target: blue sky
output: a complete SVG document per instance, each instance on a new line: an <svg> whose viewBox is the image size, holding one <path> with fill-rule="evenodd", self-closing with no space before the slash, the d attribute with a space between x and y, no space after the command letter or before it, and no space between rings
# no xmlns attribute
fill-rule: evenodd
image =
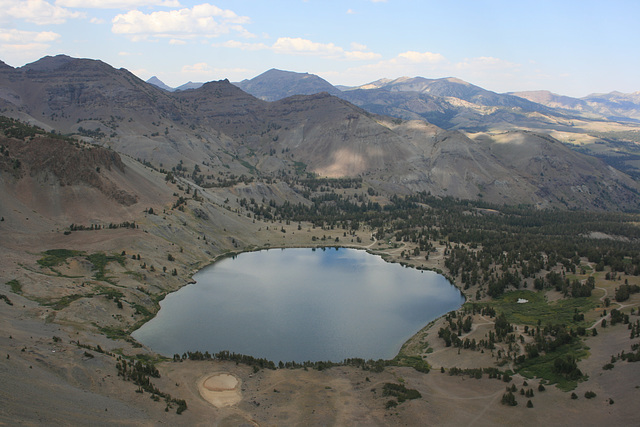
<svg viewBox="0 0 640 427"><path fill-rule="evenodd" d="M124 67L145 80L155 75L171 86L178 86L188 81L208 81L226 78L234 82L253 77L271 68L316 74L336 85L358 85L382 78L417 76L430 78L457 77L496 92L546 89L559 94L580 97L596 92L622 91L627 93L640 91L640 0L553 0L448 0L221 0L197 1L175 0L0 0L0 60L16 68L46 55L66 54L76 57L99 59L117 68Z"/></svg>

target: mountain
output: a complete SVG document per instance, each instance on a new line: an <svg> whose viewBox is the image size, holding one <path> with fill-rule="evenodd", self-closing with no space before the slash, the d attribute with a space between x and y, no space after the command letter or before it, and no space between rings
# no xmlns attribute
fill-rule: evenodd
<svg viewBox="0 0 640 427"><path fill-rule="evenodd" d="M560 109L582 113L595 117L603 117L609 120L618 121L629 121L636 122L640 121L640 92L628 94L617 92L612 92L608 94L594 94L581 98L573 98L559 95L546 91L530 91L528 92L513 92L512 94L555 109Z"/></svg>
<svg viewBox="0 0 640 427"><path fill-rule="evenodd" d="M116 69L100 61L59 56L45 58L20 68L0 70L0 106L5 107L12 117L26 120L47 130L56 130L66 134L75 134L89 141L109 146L115 150L133 157L158 163L179 161L180 157L191 162L207 157L211 154L206 143L211 138L218 140L209 132L196 128L193 124L197 113L176 101L171 93L143 81L124 69Z"/></svg>
<svg viewBox="0 0 640 427"><path fill-rule="evenodd" d="M593 94L586 97L582 98L590 107L612 120L621 120L632 119L637 122L640 122L640 92L635 92L630 94L626 94L618 92L612 92L608 94Z"/></svg>
<svg viewBox="0 0 640 427"><path fill-rule="evenodd" d="M565 118L566 114L516 96L492 92L455 78L429 79L418 77L413 78L403 77L394 80L384 79L360 86L344 92L340 96L361 107L377 113L407 119L420 118L448 129L460 129L468 131L485 131L493 129L506 130L516 126L529 128L542 120L546 122L550 115L556 122L559 117Z"/></svg>
<svg viewBox="0 0 640 427"><path fill-rule="evenodd" d="M530 103L509 95L502 95L489 91L456 78L427 79L422 77L402 77L397 79L391 80L384 79L355 88L364 90L379 89L385 89L391 92L413 92L424 93L445 98L449 97L456 98L472 103L488 106L502 106L517 107L530 110L537 109L538 107Z"/></svg>
<svg viewBox="0 0 640 427"><path fill-rule="evenodd" d="M556 94L549 91L539 90L541 91L534 91L512 92L509 94L529 100L533 102L547 106L551 108L557 108L571 110L585 111L589 107L585 101L575 98Z"/></svg>
<svg viewBox="0 0 640 427"><path fill-rule="evenodd" d="M163 82L155 76L153 76L145 82L147 82L147 83L155 86L159 88L170 92L175 90L176 89L170 87Z"/></svg>
<svg viewBox="0 0 640 427"><path fill-rule="evenodd" d="M340 91L324 79L312 74L304 73L300 73L271 69L252 79L243 81L235 84L244 91L266 101L274 101L295 95L309 95L324 92L334 95L338 95Z"/></svg>
<svg viewBox="0 0 640 427"><path fill-rule="evenodd" d="M180 91L192 89L196 89L202 86L204 83L196 82L192 82L190 81L178 87L174 88L167 85L155 76L154 76L149 79L145 82L147 83L169 92Z"/></svg>
<svg viewBox="0 0 640 427"><path fill-rule="evenodd" d="M196 89L202 86L205 83L199 82L192 82L190 81L186 83L182 85L181 85L174 89L176 91L181 91L193 89Z"/></svg>
<svg viewBox="0 0 640 427"><path fill-rule="evenodd" d="M291 88L309 80L321 81L323 85L309 86L296 92L312 94L326 91L348 101L372 113L394 117L405 120L425 120L442 128L460 130L468 133L487 132L499 133L515 129L537 132L550 135L583 152L599 157L609 164L635 176L640 176L640 168L635 160L640 154L640 128L633 124L634 108L621 109L603 105L602 99L597 109L594 104L595 100L578 100L548 93L497 94L456 78L428 79L422 77L390 79L382 79L356 87L331 88L328 83L316 76L311 77L307 74L272 70L241 85L244 90L260 98L274 100L292 95ZM627 106L632 105L634 101L614 98L609 102Z"/></svg>
<svg viewBox="0 0 640 427"><path fill-rule="evenodd" d="M311 94L326 92L340 97L373 113L387 115L407 120L422 119L448 129L458 129L472 132L497 130L502 131L515 127L523 129L547 132L554 130L572 133L584 133L597 127L601 131L603 126L608 129L602 122L614 121L633 122L640 119L640 95L615 93L603 95L596 94L580 99L558 95L543 91L518 92L499 94L456 78L429 79L421 77L403 77L395 79L382 79L356 87L334 86L317 76L306 73L297 73L272 69L252 79L235 84L245 91L263 100L273 101L297 94Z"/></svg>
<svg viewBox="0 0 640 427"><path fill-rule="evenodd" d="M172 170L200 186L217 186L222 182L271 181L283 173L295 175L305 172L328 177L360 177L385 195L423 191L466 199L481 199L495 203L521 203L587 209L638 209L640 186L626 175L587 155L573 151L549 136L532 132L466 134L455 130L446 130L420 120L403 120L374 114L345 100L325 93L292 96L272 102L256 98L226 80L209 82L194 90L168 92L142 81L124 69L117 70L102 62L61 56L45 58L17 69L0 68L0 103L6 115L29 121L47 130L76 135L84 141L108 147L161 170ZM534 103L514 96L500 96L453 79L437 80L409 79L387 82L378 89L361 89L345 92L392 96L417 94L437 106L442 94L451 94L445 101L468 99L467 103L480 101L523 110ZM293 188L279 187L277 192L295 198ZM276 72L276 76L292 77L287 73Z"/></svg>
<svg viewBox="0 0 640 427"><path fill-rule="evenodd" d="M340 90L319 77L314 75L276 70L270 70L256 77L237 84L241 89L259 98L270 101L278 100L296 94L315 94L323 91L342 98L373 113L392 116L407 120L422 119L448 129L485 130L494 127L508 128L516 122L527 120L526 114L534 112L548 114L555 114L551 109L513 95L502 95L489 91L455 78L433 79L404 77L392 80L382 79L361 86Z"/></svg>

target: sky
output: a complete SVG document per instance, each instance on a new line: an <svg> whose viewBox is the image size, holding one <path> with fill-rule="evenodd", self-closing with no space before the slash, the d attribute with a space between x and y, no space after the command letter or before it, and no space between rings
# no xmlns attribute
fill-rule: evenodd
<svg viewBox="0 0 640 427"><path fill-rule="evenodd" d="M0 0L0 60L16 68L48 55L66 54L73 57L99 59L116 68L126 68L145 81L154 75L173 88L185 83L228 79L233 82L252 78L272 68L316 74L335 85L357 86L380 79L406 76L432 78L455 77L496 92L543 90L574 97L617 91L628 93L640 91L640 1L632 0L334 0Z"/></svg>

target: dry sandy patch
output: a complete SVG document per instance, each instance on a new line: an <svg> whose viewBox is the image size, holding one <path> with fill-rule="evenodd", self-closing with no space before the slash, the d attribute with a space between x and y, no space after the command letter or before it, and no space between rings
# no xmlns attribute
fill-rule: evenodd
<svg viewBox="0 0 640 427"><path fill-rule="evenodd" d="M242 398L240 388L241 380L232 374L224 373L216 373L218 374L209 375L202 377L198 382L198 389L200 394L206 401L219 408L234 405L240 402Z"/></svg>

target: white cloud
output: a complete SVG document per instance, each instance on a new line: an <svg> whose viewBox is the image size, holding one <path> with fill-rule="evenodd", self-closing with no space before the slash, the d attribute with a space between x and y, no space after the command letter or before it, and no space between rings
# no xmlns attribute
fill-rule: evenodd
<svg viewBox="0 0 640 427"><path fill-rule="evenodd" d="M480 57L468 58L458 61L452 61L440 53L428 52L407 51L397 54L395 57L351 68L338 72L326 72L321 75L337 84L360 85L382 78L397 78L403 76L433 78L457 77L490 90L508 90L507 87L517 87L517 81L523 77L521 65L498 58L492 57Z"/></svg>
<svg viewBox="0 0 640 427"><path fill-rule="evenodd" d="M104 20L99 18L94 17L89 21L93 24L104 24L105 22Z"/></svg>
<svg viewBox="0 0 640 427"><path fill-rule="evenodd" d="M191 65L186 65L182 67L182 73L194 73L198 74L209 73L213 71L212 69L207 63L201 62L202 63L198 63Z"/></svg>
<svg viewBox="0 0 640 427"><path fill-rule="evenodd" d="M445 61L445 57L438 53L427 52L423 52L407 51L399 54L397 58L398 62L402 62L406 60L411 63L437 63Z"/></svg>
<svg viewBox="0 0 640 427"><path fill-rule="evenodd" d="M361 60L372 60L379 59L381 55L371 52L366 52L367 47L361 44L351 43L354 50L348 51L332 43L324 44L301 38L282 37L277 39L275 43L270 46L263 43L250 43L231 40L225 42L212 44L212 46L233 48L247 51L270 50L277 54L288 55L298 55L317 56L334 59Z"/></svg>
<svg viewBox="0 0 640 427"><path fill-rule="evenodd" d="M348 9L346 13L349 14L355 14L356 12L352 9Z"/></svg>
<svg viewBox="0 0 640 427"><path fill-rule="evenodd" d="M437 53L408 51L399 54L393 58L380 61L379 62L349 69L346 73L356 76L371 76L367 79L374 80L383 77L393 78L403 76L414 76L430 74L436 70L440 70L452 67L450 63L443 55Z"/></svg>
<svg viewBox="0 0 640 427"><path fill-rule="evenodd" d="M353 42L351 44L351 48L354 50L363 51L367 50L367 46L359 43Z"/></svg>
<svg viewBox="0 0 640 427"><path fill-rule="evenodd" d="M78 8L116 9L134 9L140 7L151 6L174 7L181 7L179 0L56 0L55 4L63 7Z"/></svg>
<svg viewBox="0 0 640 427"><path fill-rule="evenodd" d="M280 54L310 55L314 55L334 57L341 56L344 51L343 49L331 43L326 44L314 42L306 39L298 38L282 37L284 38L278 38L272 47L273 51Z"/></svg>
<svg viewBox="0 0 640 427"><path fill-rule="evenodd" d="M177 87L189 80L192 81L209 81L227 78L234 81L239 80L246 77L250 70L242 68L215 68L204 62L202 62L183 66L178 76L168 77L171 81L183 81L177 84Z"/></svg>
<svg viewBox="0 0 640 427"><path fill-rule="evenodd" d="M178 39L171 39L169 42L170 45L182 45L186 44L186 41Z"/></svg>
<svg viewBox="0 0 640 427"><path fill-rule="evenodd" d="M48 31L44 32L38 32L24 31L13 29L8 30L4 29L0 29L0 53L3 61L17 63L22 63L33 60L36 57L40 57L46 54L52 43L60 39L60 35L56 33Z"/></svg>
<svg viewBox="0 0 640 427"><path fill-rule="evenodd" d="M222 43L215 44L212 46L216 46L239 49L246 51L251 51L266 50L271 48L265 44L261 43L252 43L242 42L234 40L230 40Z"/></svg>
<svg viewBox="0 0 640 427"><path fill-rule="evenodd" d="M348 51L344 52L344 54L345 59L354 60L373 60L378 59L382 56L381 55L376 53L371 52L355 51Z"/></svg>
<svg viewBox="0 0 640 427"><path fill-rule="evenodd" d="M56 33L48 31L44 32L38 32L24 31L13 29L5 30L0 28L0 43L11 43L18 44L23 43L27 44L32 43L49 43L59 39L60 35Z"/></svg>
<svg viewBox="0 0 640 427"><path fill-rule="evenodd" d="M407 51L398 54L396 57L360 67L350 69L349 72L356 74L364 74L373 76L393 78L403 76L443 77L448 76L458 76L464 78L471 75L477 76L516 69L518 65L498 58L486 57L469 58L456 63L449 61L446 57L439 53L427 52Z"/></svg>
<svg viewBox="0 0 640 427"><path fill-rule="evenodd" d="M320 43L301 38L294 38L284 37L277 40L270 49L279 54L320 56L327 58L357 60L367 60L378 59L381 55L371 52L366 52L362 50L358 50L348 51L332 43ZM359 45L359 47L367 48L365 46Z"/></svg>
<svg viewBox="0 0 640 427"><path fill-rule="evenodd" d="M4 21L6 18L22 20L39 25L58 24L64 24L68 19L84 17L84 14L79 12L73 12L60 6L54 5L43 0L0 0L0 9L3 15L0 19Z"/></svg>
<svg viewBox="0 0 640 427"><path fill-rule="evenodd" d="M117 34L123 34L132 37L135 41L149 37L188 38L196 36L215 37L232 32L236 32L243 36L251 35L242 25L250 22L249 17L239 16L232 11L221 9L213 5L205 3L189 8L185 8L177 10L152 12L148 14L135 10L130 11L125 14L118 14L112 21L112 31Z"/></svg>

